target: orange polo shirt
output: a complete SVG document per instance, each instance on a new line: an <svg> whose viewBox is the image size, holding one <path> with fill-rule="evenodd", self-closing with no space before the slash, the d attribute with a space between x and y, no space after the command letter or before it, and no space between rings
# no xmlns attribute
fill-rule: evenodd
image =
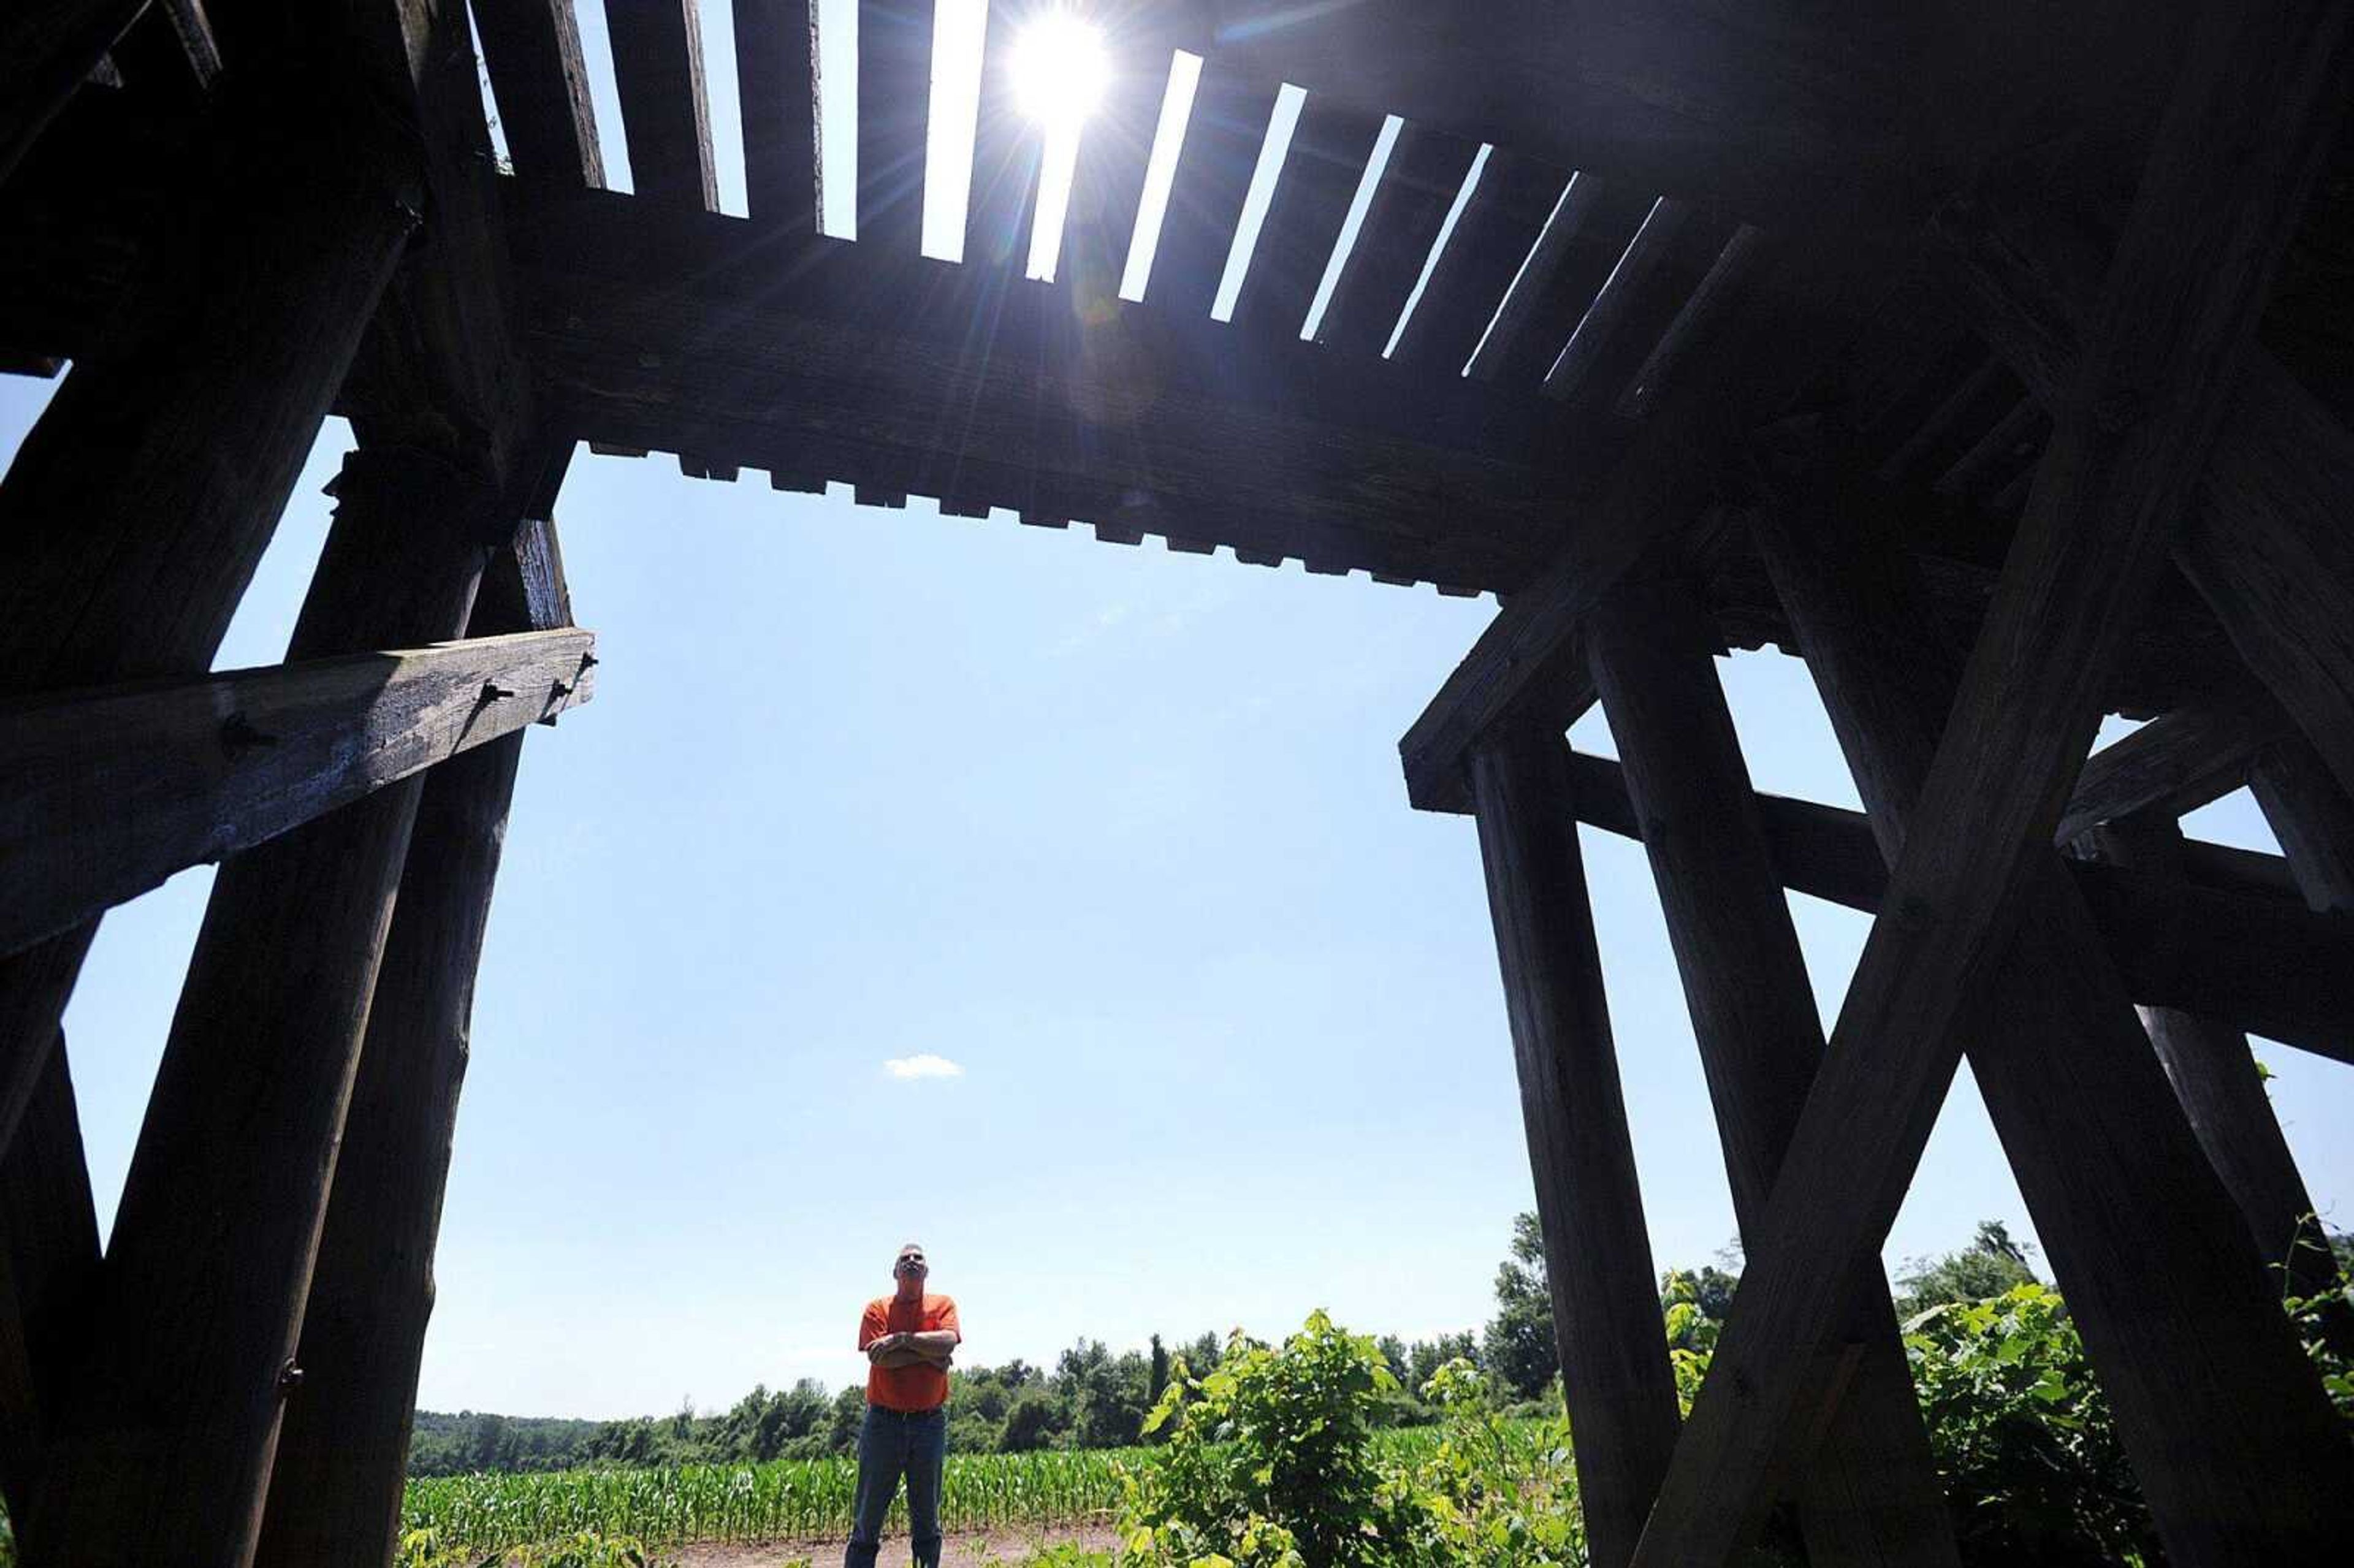
<svg viewBox="0 0 2354 1568"><path fill-rule="evenodd" d="M896 1295L871 1300L862 1314L857 1344L862 1353L875 1340L890 1333L947 1330L961 1337L956 1304L949 1296L927 1293L917 1301L902 1302ZM949 1384L947 1370L922 1364L889 1369L870 1365L866 1393L869 1404L901 1412L924 1412L941 1406L948 1400Z"/></svg>

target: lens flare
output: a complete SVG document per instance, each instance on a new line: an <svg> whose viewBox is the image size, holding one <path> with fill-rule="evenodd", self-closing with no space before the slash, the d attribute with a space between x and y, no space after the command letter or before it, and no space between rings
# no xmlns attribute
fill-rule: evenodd
<svg viewBox="0 0 2354 1568"><path fill-rule="evenodd" d="M1067 10L1055 9L1040 16L1027 25L1017 38L1009 65L1015 101L1023 115L1052 129L1073 130L1097 108L1107 84L1108 68L1100 31Z"/></svg>

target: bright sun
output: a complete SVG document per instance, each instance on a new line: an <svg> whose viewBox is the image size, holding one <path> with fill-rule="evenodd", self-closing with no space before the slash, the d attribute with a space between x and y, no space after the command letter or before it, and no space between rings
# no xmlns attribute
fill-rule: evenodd
<svg viewBox="0 0 2354 1568"><path fill-rule="evenodd" d="M1055 129L1074 129L1094 110L1105 88L1108 68L1098 28L1059 8L1038 16L1023 28L1015 44L1010 66L1015 98L1022 112L1034 121Z"/></svg>

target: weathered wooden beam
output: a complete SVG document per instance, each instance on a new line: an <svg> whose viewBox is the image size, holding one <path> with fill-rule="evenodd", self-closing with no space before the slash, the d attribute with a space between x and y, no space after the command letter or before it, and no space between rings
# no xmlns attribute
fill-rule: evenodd
<svg viewBox="0 0 2354 1568"><path fill-rule="evenodd" d="M932 0L857 0L857 240L895 258L915 254L921 229L935 6Z"/></svg>
<svg viewBox="0 0 2354 1568"><path fill-rule="evenodd" d="M2272 1279L2283 1295L2334 1301L2324 1318L2324 1330L2341 1354L2354 1348L2354 1320L2329 1242L2273 1108L2246 1036L2238 1029L2192 1012L2159 1007L2142 1010L2144 1025L2203 1150L2243 1214ZM2179 826L2162 814L2105 823L2090 835L2094 856L2164 876L2179 874Z"/></svg>
<svg viewBox="0 0 2354 1568"><path fill-rule="evenodd" d="M103 913L190 865L218 861L450 758L588 700L593 690L592 634L562 632L448 643L421 649L355 654L209 676L0 701L0 863L6 864L11 895L0 914L0 951L12 952Z"/></svg>
<svg viewBox="0 0 2354 1568"><path fill-rule="evenodd" d="M2262 694L2250 694L2236 706L2176 712L2156 719L2086 758L2053 837L2062 848L2100 824L2146 814L2169 820L2227 795L2246 782L2253 758L2293 730L2289 717Z"/></svg>
<svg viewBox="0 0 2354 1568"><path fill-rule="evenodd" d="M1850 276L1819 250L1786 249L1759 283L1757 307L1746 330L1722 342L1716 369L1664 398L1598 499L1576 519L1551 565L1536 578L1519 588L1399 743L1410 803L1423 810L1461 810L1464 759L1482 732L1506 719L1565 726L1590 701L1576 652L1578 617L1651 549L1695 524L1712 500L1720 465L1749 430L1793 397L1830 344L1824 317Z"/></svg>
<svg viewBox="0 0 2354 1568"><path fill-rule="evenodd" d="M351 1086L422 780L412 776L228 859L217 873L109 1244L73 1406L59 1423L31 1521L28 1562L111 1565L159 1560L241 1565L252 1553L285 1400L296 1384L294 1352ZM499 495L424 453L356 453L338 481L336 518L289 647L291 661L462 634L483 567Z"/></svg>
<svg viewBox="0 0 2354 1568"><path fill-rule="evenodd" d="M415 222L420 171L376 96L338 90L341 28L321 26L304 40L322 55L260 63L239 81L223 83L207 132L209 184L191 181L187 211L163 226L141 291L120 309L118 331L84 347L0 485L0 694L200 673L209 662ZM33 1088L91 934L87 928L0 961L0 1141L5 1140ZM316 136L286 137L287 114L317 127Z"/></svg>
<svg viewBox="0 0 2354 1568"><path fill-rule="evenodd" d="M2251 789L2283 850L2292 877L2306 901L2313 909L2354 913L2354 803L2309 746L2293 739L2272 747L2255 759L2249 779Z"/></svg>
<svg viewBox="0 0 2354 1568"><path fill-rule="evenodd" d="M2302 727L2345 789L2354 789L2354 548L2344 524L2344 497L2354 490L2354 436L2261 347L2251 347L2233 378L2211 452L2174 546L2174 560L2209 604L2244 661ZM2013 212L1941 223L1951 275L1977 328L2047 408L2055 407L2079 369L2082 334L2096 274L2092 244L2056 217Z"/></svg>
<svg viewBox="0 0 2354 1568"><path fill-rule="evenodd" d="M1905 917L1875 920L1746 1274L1637 1559L1647 1567L1722 1561L1732 1551L1805 1389L1804 1354L1835 1320L1844 1270L1884 1239L1960 1057L1957 1022L1973 978L2015 920L2034 930L2044 900L2023 899L2098 719L2098 697L2135 608L2160 571L2182 496L2200 471L2267 284L2347 92L2348 7L2324 0L2251 11L2218 0L2200 7L2127 225L1998 588L1894 866L1888 905ZM2220 1249L2192 1262L2214 1275L2187 1321L2230 1327L2233 1362L2127 1301L2107 1354L2084 1303L2077 1306L2168 1552L2183 1563L2310 1555L2354 1535L2354 1454L2334 1436L2335 1417L2276 1309L2246 1293L2232 1263L2232 1236L2200 1236L2186 1212L2161 1236ZM2020 1108L2038 1119L2076 1099L2041 1083ZM2105 1175L2130 1169L2131 1139L2097 1162ZM2103 1289L2084 1270L2062 1288Z"/></svg>
<svg viewBox="0 0 2354 1568"><path fill-rule="evenodd" d="M1620 393L1612 408L1622 418L1642 418L1665 388L1678 378L1683 366L1722 330L1724 318L1744 295L1754 274L1768 255L1765 232L1746 224L1737 227L1719 250L1713 261Z"/></svg>
<svg viewBox="0 0 2354 1568"><path fill-rule="evenodd" d="M1181 149L1158 246L1144 300L1178 321L1197 321L1206 316L1215 298L1278 97L1276 84L1226 69L1214 55L1203 68Z"/></svg>
<svg viewBox="0 0 2354 1568"><path fill-rule="evenodd" d="M1470 361L1541 234L1568 176L1561 171L1499 148L1490 150L1479 178L1394 352L1396 361L1438 376L1459 376Z"/></svg>
<svg viewBox="0 0 2354 1568"><path fill-rule="evenodd" d="M816 11L811 0L737 0L734 10L736 67L746 169L748 209L754 221L811 233L817 227L815 59Z"/></svg>
<svg viewBox="0 0 2354 1568"><path fill-rule="evenodd" d="M1914 208L1928 148L1910 131L1922 60L1886 58L1894 19L1842 14L1838 23L1787 9L1731 26L1700 7L1605 0L1567 10L1532 0L1448 6L1394 0L1307 9L1278 0L1223 0L1215 5L1219 58L1236 69L1295 82L1461 136L1512 145L1565 167L1588 168L1657 193L1741 203L1759 221L1791 218L1884 221Z"/></svg>
<svg viewBox="0 0 2354 1568"><path fill-rule="evenodd" d="M307 1376L289 1400L254 1562L262 1567L389 1561L396 1550L418 1375L435 1291L431 1269L461 1089L468 1060L472 993L524 735L518 731L436 769L425 779L374 996L303 1319L298 1360ZM501 639L522 628L547 637L570 622L551 523L529 522L489 566L469 630L473 637Z"/></svg>
<svg viewBox="0 0 2354 1568"><path fill-rule="evenodd" d="M27 0L0 22L0 183L5 180L58 111L85 81L107 52L144 9L148 0Z"/></svg>
<svg viewBox="0 0 2354 1568"><path fill-rule="evenodd" d="M1670 197L1655 198L1628 246L1547 370L1542 386L1546 395L1564 399L1577 393L1616 333L1640 312L1640 302L1665 267L1670 245L1692 215L1688 205Z"/></svg>
<svg viewBox="0 0 2354 1568"><path fill-rule="evenodd" d="M1296 122L1276 187L1265 213L1234 315L1235 330L1297 340L1337 242L1342 225L1382 128L1383 118L1310 95Z"/></svg>
<svg viewBox="0 0 2354 1568"><path fill-rule="evenodd" d="M518 174L536 179L602 188L605 174L573 0L474 0L472 10L484 62L498 105L508 150ZM754 10L754 0L746 0L737 6L739 33L746 12ZM752 144L748 130L748 164Z"/></svg>
<svg viewBox="0 0 2354 1568"><path fill-rule="evenodd" d="M1732 720L1712 663L1716 631L1682 584L1622 584L1586 617L1585 645L1658 889L1712 1103L1737 1218L1745 1233L1763 1216L1784 1151L1823 1051L1822 1028L1790 913L1771 858ZM1809 1562L1819 1565L1960 1563L1882 1270L1871 1259L1852 1269L1847 1301L1831 1338L1816 1351L1816 1383L1808 1397L1822 1412L1799 1425L1822 1436L1812 1455L1786 1453L1783 1489L1796 1497Z"/></svg>
<svg viewBox="0 0 2354 1568"><path fill-rule="evenodd" d="M1010 280L1022 276L1030 243L1043 151L1040 125L1022 109L1012 64L1023 28L1032 13L1023 0L990 0L986 19L972 168L969 185L964 263L999 270Z"/></svg>
<svg viewBox="0 0 2354 1568"><path fill-rule="evenodd" d="M1529 1144L1567 1408L1580 1439L1575 1457L1592 1560L1600 1568L1616 1568L1628 1560L1674 1442L1678 1415L1576 831L1564 810L1565 741L1534 731L1490 739L1471 759L1471 782Z"/></svg>
<svg viewBox="0 0 2354 1568"><path fill-rule="evenodd" d="M49 1051L17 1132L0 1157L0 1489L15 1520L28 1518L53 1424L71 1399L70 1361L77 1328L100 1267L99 1235L63 1037Z"/></svg>
<svg viewBox="0 0 2354 1568"><path fill-rule="evenodd" d="M2068 862L2068 871L2127 993L2139 1004L2191 1010L2332 1059L2354 1063L2354 924L2297 907L2282 860L2186 840L2180 859L2197 880L2164 879L2113 866ZM1888 875L1870 822L1861 812L1761 793L1754 800L1776 875L1784 887L1872 915L1882 909ZM1645 835L1617 763L1575 752L1566 765L1571 814L1589 826L1638 841Z"/></svg>
<svg viewBox="0 0 2354 1568"><path fill-rule="evenodd" d="M606 19L635 194L664 204L716 210L718 204L700 37L699 6L692 0L605 0Z"/></svg>
<svg viewBox="0 0 2354 1568"><path fill-rule="evenodd" d="M1084 320L1099 321L1124 309L1118 298L1134 234L1151 149L1177 48L1199 52L1202 29L1189 7L1162 5L1156 0L1102 0L1087 10L1087 20L1097 27L1104 58L1105 77L1097 107L1087 118L1076 154L1055 281L1058 291L1066 291L1066 307Z"/></svg>
<svg viewBox="0 0 2354 1568"><path fill-rule="evenodd" d="M1489 588L1519 578L1607 458L1552 438L1555 411L1482 386L1364 374L1305 343L1252 339L1206 317L1175 315L1156 284L1145 305L1082 330L1058 290L1011 289L987 269L914 260L894 268L857 246L812 237L788 250L779 232L723 217L672 213L657 223L630 199L599 192L535 201L519 191L510 227L532 353L565 426L588 440L765 466L785 451L809 470L849 479L889 478L902 490L1036 509L1126 528L1333 559L1396 575Z"/></svg>
<svg viewBox="0 0 2354 1568"><path fill-rule="evenodd" d="M1339 353L1380 356L1389 342L1478 150L1472 143L1411 123L1402 127L1320 323L1317 340Z"/></svg>

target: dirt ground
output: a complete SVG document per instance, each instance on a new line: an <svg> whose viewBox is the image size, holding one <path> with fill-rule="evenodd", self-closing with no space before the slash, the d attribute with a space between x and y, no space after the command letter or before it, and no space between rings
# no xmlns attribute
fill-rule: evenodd
<svg viewBox="0 0 2354 1568"><path fill-rule="evenodd" d="M1109 1551L1118 1543L1115 1532L1100 1526L1043 1530L1013 1530L949 1535L945 1538L941 1568L974 1568L986 1563L1013 1568L1042 1546L1069 1544L1094 1551ZM838 1538L794 1540L760 1543L710 1543L665 1550L656 1554L663 1562L675 1561L684 1568L773 1568L805 1558L816 1568L839 1568L846 1542ZM901 1568L911 1560L905 1536L885 1540L878 1568Z"/></svg>

